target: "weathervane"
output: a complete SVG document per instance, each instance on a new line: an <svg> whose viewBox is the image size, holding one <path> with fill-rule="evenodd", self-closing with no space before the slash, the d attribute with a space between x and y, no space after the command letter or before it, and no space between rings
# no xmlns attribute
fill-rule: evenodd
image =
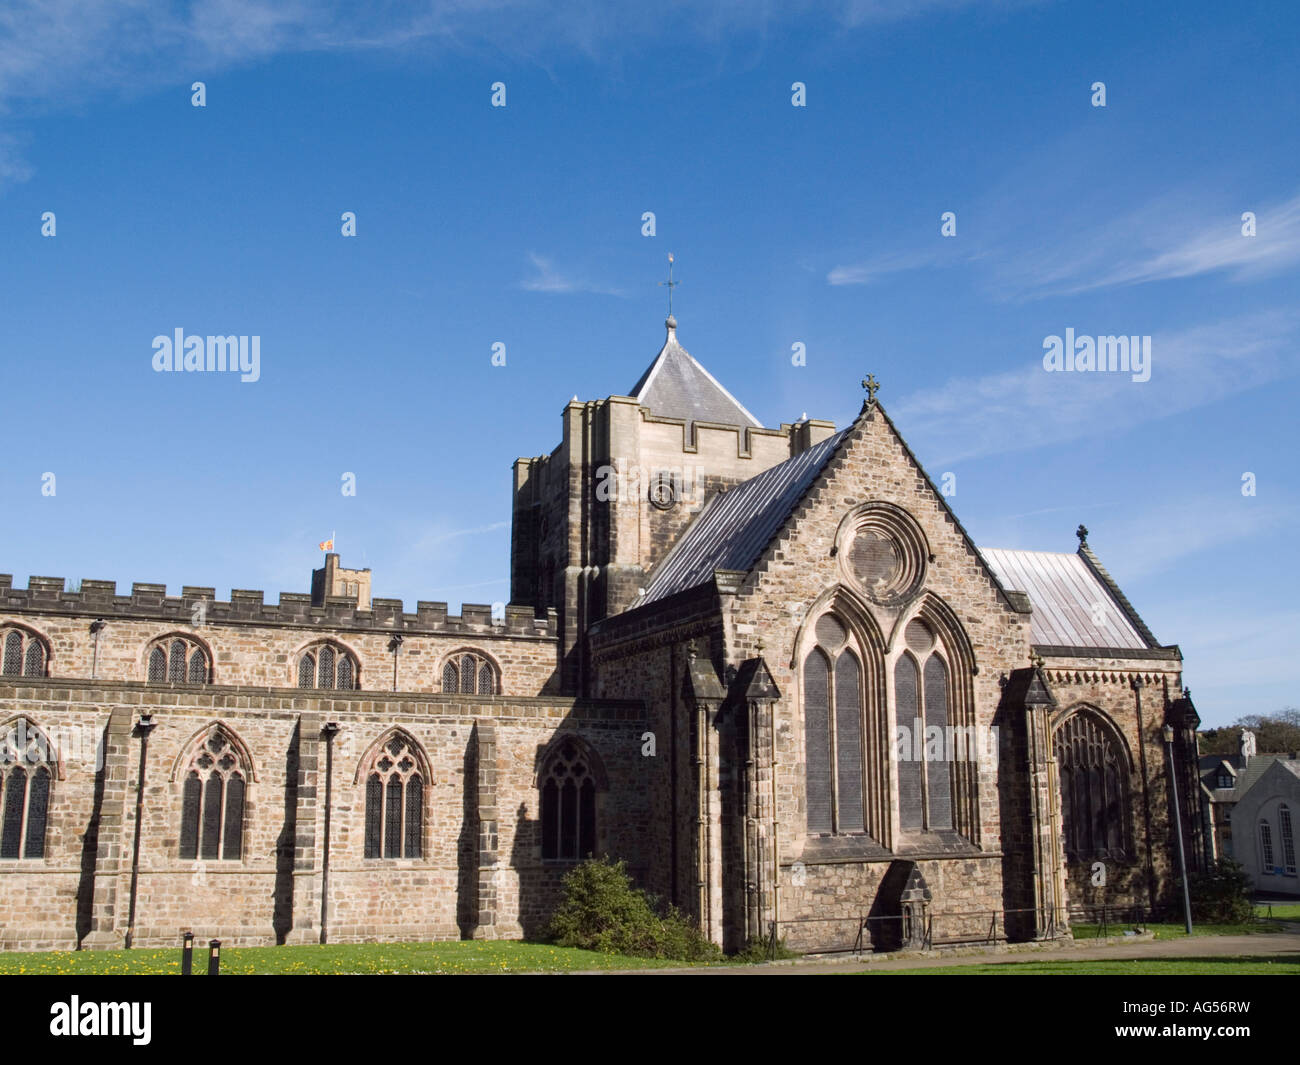
<svg viewBox="0 0 1300 1065"><path fill-rule="evenodd" d="M668 288L668 316L672 317L672 289L682 282L673 280L672 273L673 269L674 257L672 253L668 253L669 269L669 276L667 281L657 283L661 286Z"/></svg>

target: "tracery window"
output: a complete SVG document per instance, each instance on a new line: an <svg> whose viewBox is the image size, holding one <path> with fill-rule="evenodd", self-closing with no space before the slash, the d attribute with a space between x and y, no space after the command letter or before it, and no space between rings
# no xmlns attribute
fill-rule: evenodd
<svg viewBox="0 0 1300 1065"><path fill-rule="evenodd" d="M862 671L856 654L847 646L848 634L842 623L829 613L817 620L814 630L817 643L805 659L803 673L806 761L807 821L810 834L864 833L863 780L863 740Z"/></svg>
<svg viewBox="0 0 1300 1065"><path fill-rule="evenodd" d="M496 694L497 680L495 668L485 656L476 652L464 651L450 656L444 664L442 674L442 689L444 693L454 693L488 695Z"/></svg>
<svg viewBox="0 0 1300 1065"><path fill-rule="evenodd" d="M11 676L43 677L47 675L48 651L44 641L38 636L26 630L14 627L0 628L0 675Z"/></svg>
<svg viewBox="0 0 1300 1065"><path fill-rule="evenodd" d="M201 684L208 683L211 677L209 656L205 648L195 640L179 636L168 636L157 640L148 651L147 680L152 683L180 683Z"/></svg>
<svg viewBox="0 0 1300 1065"><path fill-rule="evenodd" d="M247 782L250 771L239 749L223 729L217 726L196 748L183 774L181 825L179 851L181 860L241 860L242 842Z"/></svg>
<svg viewBox="0 0 1300 1065"><path fill-rule="evenodd" d="M1114 733L1092 712L1085 710L1072 715L1055 731L1054 748L1058 766L1067 858L1076 861L1126 857L1131 849L1128 822L1128 759Z"/></svg>
<svg viewBox="0 0 1300 1065"><path fill-rule="evenodd" d="M894 673L897 742L896 746L900 829L904 831L934 831L953 829L952 759L960 752L950 749L949 677L947 664L933 648L936 642L933 633L918 619L909 624L906 633L908 648L896 662ZM921 668L913 652L929 653Z"/></svg>
<svg viewBox="0 0 1300 1065"><path fill-rule="evenodd" d="M424 791L425 782L417 749L410 738L401 733L395 733L376 750L365 776L365 829L364 858L420 858L422 854Z"/></svg>
<svg viewBox="0 0 1300 1065"><path fill-rule="evenodd" d="M298 660L298 688L310 688L352 690L359 688L359 668L356 660L348 651L329 643L320 643L304 651Z"/></svg>
<svg viewBox="0 0 1300 1065"><path fill-rule="evenodd" d="M45 857L45 842L52 784L56 766L46 735L23 718L0 730L0 859L39 859Z"/></svg>
<svg viewBox="0 0 1300 1065"><path fill-rule="evenodd" d="M1294 877L1297 873L1296 852L1294 840L1291 810L1287 804L1283 803L1279 808L1279 825L1283 858L1283 867L1286 874Z"/></svg>
<svg viewBox="0 0 1300 1065"><path fill-rule="evenodd" d="M542 858L550 860L580 860L594 855L596 834L596 799L597 785L593 766L582 746L571 737L566 737L546 760L541 776L541 796Z"/></svg>

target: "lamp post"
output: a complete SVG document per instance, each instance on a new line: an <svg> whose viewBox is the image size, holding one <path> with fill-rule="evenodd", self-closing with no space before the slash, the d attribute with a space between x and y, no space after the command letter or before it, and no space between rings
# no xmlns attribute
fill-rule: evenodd
<svg viewBox="0 0 1300 1065"><path fill-rule="evenodd" d="M90 625L89 630L93 637L93 651L91 680L96 678L100 638L100 634L107 624L102 618L98 618Z"/></svg>
<svg viewBox="0 0 1300 1065"><path fill-rule="evenodd" d="M1163 727L1163 736L1170 773L1178 850L1178 855L1182 884L1186 933L1191 936L1193 930L1190 903L1190 898L1184 847L1177 783L1177 774L1175 770L1173 755L1174 728L1167 724Z"/></svg>
<svg viewBox="0 0 1300 1065"><path fill-rule="evenodd" d="M332 782L333 738L341 728L337 722L325 722L322 729L326 743L326 773L324 825L320 929L320 943L326 943L328 934L328 890L332 801Z"/></svg>
<svg viewBox="0 0 1300 1065"><path fill-rule="evenodd" d="M131 949L134 938L139 871L139 863L141 839L141 828L147 757L147 747L150 734L157 724L153 719L152 713L141 713L135 729L141 743L135 809L135 818L129 896L128 920L124 943L125 949Z"/></svg>
<svg viewBox="0 0 1300 1065"><path fill-rule="evenodd" d="M388 644L388 649L393 656L393 690L395 693L398 689L398 657L400 648L405 638L400 634L394 634L391 638Z"/></svg>

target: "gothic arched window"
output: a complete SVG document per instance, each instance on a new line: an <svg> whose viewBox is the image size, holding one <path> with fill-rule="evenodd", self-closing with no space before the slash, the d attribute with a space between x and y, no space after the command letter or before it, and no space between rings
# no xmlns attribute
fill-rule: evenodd
<svg viewBox="0 0 1300 1065"><path fill-rule="evenodd" d="M495 668L485 655L470 651L459 651L448 658L444 664L442 674L442 689L444 693L491 695L497 693L497 677Z"/></svg>
<svg viewBox="0 0 1300 1065"><path fill-rule="evenodd" d="M848 631L834 616L827 614L818 619L814 628L817 643L804 660L803 683L805 727L807 824L810 834L858 833L865 832L863 794L863 726L862 671L856 654L847 647Z"/></svg>
<svg viewBox="0 0 1300 1065"><path fill-rule="evenodd" d="M205 648L196 641L179 635L162 637L152 645L148 653L147 664L147 680L152 683L179 683L200 684L209 683L211 676L209 655Z"/></svg>
<svg viewBox="0 0 1300 1065"><path fill-rule="evenodd" d="M47 677L48 651L43 639L24 629L9 627L0 630L0 675L10 676Z"/></svg>
<svg viewBox="0 0 1300 1065"><path fill-rule="evenodd" d="M915 617L903 629L904 652L895 663L894 678L896 741L895 756L898 785L899 828L903 831L933 831L954 829L954 775L957 761L972 754L957 738L958 730L953 728L952 697L949 665L938 649L943 645L935 628L923 617Z"/></svg>
<svg viewBox="0 0 1300 1065"><path fill-rule="evenodd" d="M56 766L47 737L25 719L20 719L0 730L0 859L36 859L45 857L45 841L52 785Z"/></svg>
<svg viewBox="0 0 1300 1065"><path fill-rule="evenodd" d="M1296 851L1294 840L1291 811L1288 805L1284 803L1279 806L1279 821L1280 839L1283 858L1283 866L1285 874L1294 877L1297 873Z"/></svg>
<svg viewBox="0 0 1300 1065"><path fill-rule="evenodd" d="M298 661L297 686L303 688L354 690L359 688L359 667L354 657L346 650L329 643L320 643L304 651Z"/></svg>
<svg viewBox="0 0 1300 1065"><path fill-rule="evenodd" d="M1265 819L1261 818L1258 825L1261 851L1261 872L1267 875L1274 873L1274 854L1271 824Z"/></svg>
<svg viewBox="0 0 1300 1065"><path fill-rule="evenodd" d="M1058 768L1067 858L1073 861L1127 857L1130 850L1127 801L1129 782L1128 758L1113 731L1093 712L1083 711L1074 714L1058 727L1054 739L1054 750Z"/></svg>
<svg viewBox="0 0 1300 1065"><path fill-rule="evenodd" d="M547 759L540 777L540 810L542 833L542 858L549 860L581 860L594 855L596 835L596 801L597 783L595 769L583 747L571 737L565 737Z"/></svg>
<svg viewBox="0 0 1300 1065"><path fill-rule="evenodd" d="M412 739L396 731L374 751L363 774L365 781L365 823L364 858L422 858L424 795L425 782L418 750Z"/></svg>
<svg viewBox="0 0 1300 1065"><path fill-rule="evenodd" d="M182 860L239 860L242 856L242 841L247 783L250 771L239 748L222 728L216 726L196 748L183 772L181 825L179 855Z"/></svg>

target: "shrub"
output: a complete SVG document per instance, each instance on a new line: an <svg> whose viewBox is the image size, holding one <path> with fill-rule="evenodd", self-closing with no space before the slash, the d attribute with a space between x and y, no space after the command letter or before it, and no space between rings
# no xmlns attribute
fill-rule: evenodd
<svg viewBox="0 0 1300 1065"><path fill-rule="evenodd" d="M768 940L757 936L750 939L745 948L736 954L736 959L744 962L759 963L777 959L789 959L799 957L799 953L788 948L784 938L779 939L776 944L774 953Z"/></svg>
<svg viewBox="0 0 1300 1065"><path fill-rule="evenodd" d="M717 960L722 954L690 920L671 907L657 913L656 899L632 885L623 861L612 862L607 859L585 861L566 874L563 881L564 897L552 916L546 938L560 946L635 956L692 961Z"/></svg>
<svg viewBox="0 0 1300 1065"><path fill-rule="evenodd" d="M1220 924L1238 924L1253 919L1252 885L1249 876L1242 865L1230 859L1222 858L1207 872L1191 874L1188 881L1193 919L1202 922Z"/></svg>

